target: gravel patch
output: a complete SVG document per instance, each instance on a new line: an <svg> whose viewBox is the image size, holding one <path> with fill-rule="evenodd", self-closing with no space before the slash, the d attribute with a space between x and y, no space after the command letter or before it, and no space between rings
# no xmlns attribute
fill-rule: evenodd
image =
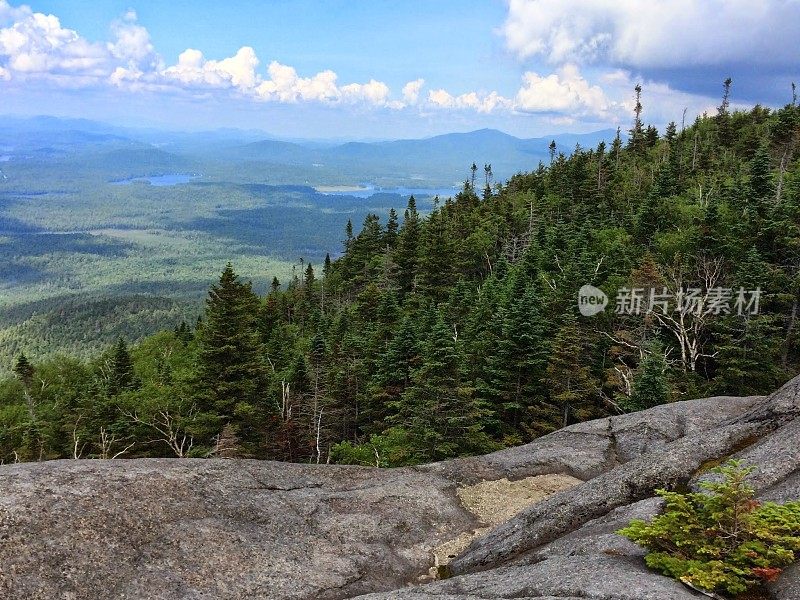
<svg viewBox="0 0 800 600"><path fill-rule="evenodd" d="M457 493L463 506L477 517L483 526L469 532L464 532L457 537L434 548L434 566L433 571L438 572L440 567L445 566L471 543L476 538L484 534L494 527L510 519L527 507L555 493L582 483L580 479L568 475L554 474L547 474L529 477L513 481L506 479L487 481L457 489Z"/></svg>

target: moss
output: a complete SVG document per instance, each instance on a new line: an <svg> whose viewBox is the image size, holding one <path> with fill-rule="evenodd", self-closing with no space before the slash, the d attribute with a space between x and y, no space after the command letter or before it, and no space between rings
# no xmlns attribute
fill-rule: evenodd
<svg viewBox="0 0 800 600"><path fill-rule="evenodd" d="M447 579L452 577L452 571L449 565L445 564L446 565L438 565L436 568L436 575L437 579Z"/></svg>
<svg viewBox="0 0 800 600"><path fill-rule="evenodd" d="M733 455L753 445L761 439L758 435L752 435L744 438L737 443L731 448L731 452L727 455L720 457L709 459L703 462L694 472L693 477L698 477L714 470L730 460Z"/></svg>

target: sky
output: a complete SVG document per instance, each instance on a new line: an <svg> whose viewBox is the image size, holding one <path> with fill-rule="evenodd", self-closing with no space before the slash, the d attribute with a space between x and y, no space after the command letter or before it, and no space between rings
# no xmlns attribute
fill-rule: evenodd
<svg viewBox="0 0 800 600"><path fill-rule="evenodd" d="M0 114L82 117L123 125L205 130L230 127L261 130L281 137L367 139L407 138L492 127L523 137L631 126L635 84L642 84L643 120L659 126L713 110L719 104L724 78L733 78L732 103L735 107L778 106L791 102L791 81L800 82L800 0L422 0L228 0L42 0L24 4L0 0Z"/></svg>

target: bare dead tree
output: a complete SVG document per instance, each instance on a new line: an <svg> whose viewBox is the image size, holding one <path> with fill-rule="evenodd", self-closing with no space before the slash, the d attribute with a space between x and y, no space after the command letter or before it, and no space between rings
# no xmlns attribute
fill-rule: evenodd
<svg viewBox="0 0 800 600"><path fill-rule="evenodd" d="M687 274L681 265L669 270L668 279L669 291L683 301L673 312L653 311L653 316L663 328L675 337L681 356L681 364L684 371L696 371L699 359L715 357L717 353L705 353L703 347L706 330L712 315L707 309L712 288L718 287L723 275L723 260L700 257L697 262L696 275L698 287L690 288L692 282L687 280ZM698 292L691 297L691 302L687 301L687 289L694 289Z"/></svg>
<svg viewBox="0 0 800 600"><path fill-rule="evenodd" d="M320 408L317 415L316 424L316 434L315 438L316 452L316 463L320 465L321 451L321 445L320 447L322 417L324 408Z"/></svg>
<svg viewBox="0 0 800 600"><path fill-rule="evenodd" d="M149 441L166 443L178 458L185 458L193 447L194 441L193 436L187 433L181 426L182 419L180 415L175 415L167 410L162 410L146 419L141 417L136 413L124 413L132 422L146 426L158 433L159 437ZM197 412L196 408L192 407L189 412L188 419L193 419Z"/></svg>
<svg viewBox="0 0 800 600"><path fill-rule="evenodd" d="M112 453L114 444L121 440L114 434L109 434L104 426L101 426L100 431L100 445L101 451L100 458L103 459L110 460L115 459L124 454L135 445L135 441L130 443L121 450L115 453Z"/></svg>
<svg viewBox="0 0 800 600"><path fill-rule="evenodd" d="M77 460L82 458L83 451L85 448L85 444L80 445L80 438L77 432L78 426L82 418L82 415L79 415L74 424L72 432L73 446L73 454L72 458Z"/></svg>

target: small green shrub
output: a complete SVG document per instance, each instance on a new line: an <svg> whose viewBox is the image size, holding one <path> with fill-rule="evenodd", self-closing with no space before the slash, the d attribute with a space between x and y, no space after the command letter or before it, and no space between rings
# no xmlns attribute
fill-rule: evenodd
<svg viewBox="0 0 800 600"><path fill-rule="evenodd" d="M710 471L721 476L720 480L702 483L703 492L687 494L658 490L658 494L665 500L665 511L650 522L636 520L618 533L650 550L645 559L647 566L705 591L736 595L765 582L774 580L784 568L795 560L795 554L800 548L800 502L795 501L780 505L771 502L763 504L754 498L754 491L745 480L755 468L742 466L741 461L731 461Z"/></svg>
<svg viewBox="0 0 800 600"><path fill-rule="evenodd" d="M346 464L366 466L389 467L402 466L417 464L409 450L411 446L407 430L399 427L393 427L378 435L373 433L368 442L360 444L353 444L347 440L331 446L331 462L338 464Z"/></svg>

